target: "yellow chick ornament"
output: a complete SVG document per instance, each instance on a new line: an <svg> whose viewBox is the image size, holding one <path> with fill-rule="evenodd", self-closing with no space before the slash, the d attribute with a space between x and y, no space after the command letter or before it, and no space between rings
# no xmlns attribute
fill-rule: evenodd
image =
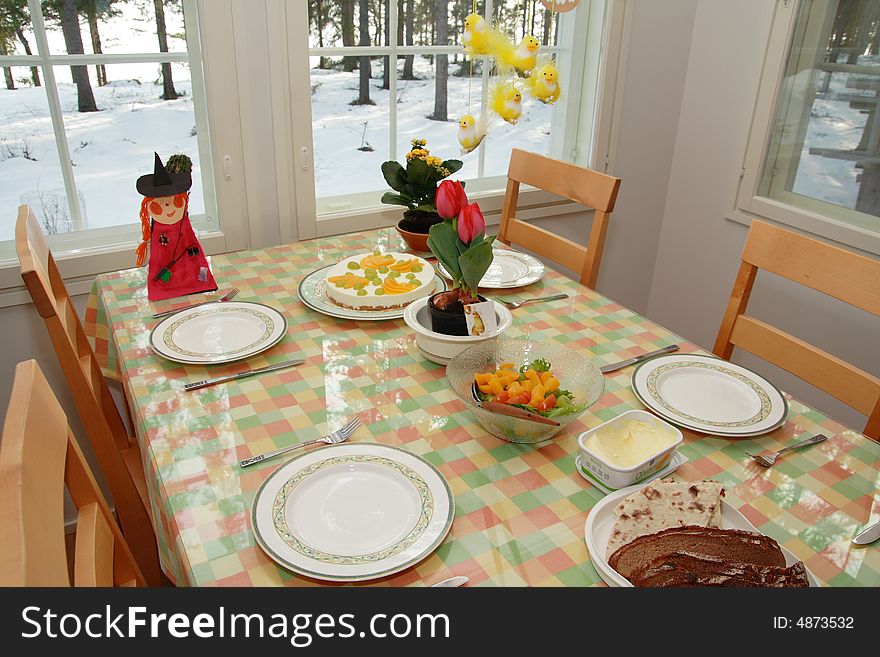
<svg viewBox="0 0 880 657"><path fill-rule="evenodd" d="M511 125L515 125L522 113L522 94L515 84L510 82L506 82L494 86L490 93L490 106L494 112Z"/></svg>
<svg viewBox="0 0 880 657"><path fill-rule="evenodd" d="M484 18L478 14L474 13L467 16L464 22L464 31L462 37L462 44L467 54L485 55L490 53L490 30Z"/></svg>
<svg viewBox="0 0 880 657"><path fill-rule="evenodd" d="M559 97L560 93L560 86L558 80L558 71L554 65L547 63L528 79L531 94L538 100L546 104L554 104Z"/></svg>
<svg viewBox="0 0 880 657"><path fill-rule="evenodd" d="M537 55L541 45L537 38L531 35L526 35L519 44L512 52L510 56L510 63L517 71L521 76L525 76L536 67L537 59Z"/></svg>
<svg viewBox="0 0 880 657"><path fill-rule="evenodd" d="M458 138L461 148L461 155L469 153L478 147L485 137L487 129L487 122L483 116L478 120L470 114L467 114L462 116L459 122Z"/></svg>

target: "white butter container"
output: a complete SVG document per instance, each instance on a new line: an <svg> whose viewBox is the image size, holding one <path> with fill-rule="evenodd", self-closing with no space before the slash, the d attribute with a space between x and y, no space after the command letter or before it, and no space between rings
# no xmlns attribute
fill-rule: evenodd
<svg viewBox="0 0 880 657"><path fill-rule="evenodd" d="M580 461L587 474L602 483L605 487L613 490L637 484L666 466L674 452L683 439L683 435L679 429L649 412L638 410L630 410L596 427L581 434L578 438ZM667 430L676 435L676 442L632 467L624 469L609 463L585 447L587 438L599 431L619 423L626 423L634 420Z"/></svg>

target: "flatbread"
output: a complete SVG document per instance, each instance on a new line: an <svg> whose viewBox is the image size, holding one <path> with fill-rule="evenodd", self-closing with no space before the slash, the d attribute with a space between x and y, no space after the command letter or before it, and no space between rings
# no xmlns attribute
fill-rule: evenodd
<svg viewBox="0 0 880 657"><path fill-rule="evenodd" d="M620 547L643 535L652 534L671 527L692 526L721 528L721 498L725 492L721 483L708 480L693 482L677 482L670 479L654 481L623 499L615 510L617 519L611 533L606 551L606 559Z"/></svg>

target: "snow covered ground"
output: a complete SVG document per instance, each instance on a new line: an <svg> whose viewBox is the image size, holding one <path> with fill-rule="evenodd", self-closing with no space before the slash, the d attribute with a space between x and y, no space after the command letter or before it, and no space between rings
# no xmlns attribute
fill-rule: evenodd
<svg viewBox="0 0 880 657"><path fill-rule="evenodd" d="M379 197L387 188L380 171L381 164L389 158L402 162L413 138L426 138L431 153L444 159L462 159L465 164L456 177L462 179L477 178L479 151L461 157L457 139L458 119L468 111L468 78L451 75L448 80L448 122L442 122L426 119L433 112L435 81L430 61L420 57L415 60L416 81L397 80L397 154L389 154L389 122L390 92L381 88L382 61L374 61L370 96L376 105L349 105L358 95L358 72L349 73L313 68L311 73L316 192L318 197L380 190ZM484 176L505 175L511 148L518 147L540 153L549 153L550 129L553 107L526 97L523 104L523 113L516 125L512 125L492 116L487 137ZM471 113L478 117L480 110L481 79L476 75L471 84ZM362 141L368 143L374 151L361 151ZM450 63L450 71L456 71L459 65Z"/></svg>

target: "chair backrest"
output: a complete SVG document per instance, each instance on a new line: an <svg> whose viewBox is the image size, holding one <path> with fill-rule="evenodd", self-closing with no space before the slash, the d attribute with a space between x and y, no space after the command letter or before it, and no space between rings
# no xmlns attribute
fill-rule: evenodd
<svg viewBox="0 0 880 657"><path fill-rule="evenodd" d="M588 169L540 155L513 148L509 165L507 187L498 235L499 240L508 244L520 244L579 274L581 283L594 288L597 280L609 219L615 204L620 184L620 179ZM523 183L545 190L595 210L587 247L515 218L520 187Z"/></svg>
<svg viewBox="0 0 880 657"><path fill-rule="evenodd" d="M0 586L67 586L71 584L68 571L64 531L64 492L65 484L78 511L75 547L73 585L78 586L144 586L144 579L120 530L70 429L65 414L35 360L18 363L0 445L0 553L4 559L0 572Z"/></svg>
<svg viewBox="0 0 880 657"><path fill-rule="evenodd" d="M15 242L23 279L37 310L43 318L91 445L109 487L120 523L144 573L151 584L159 581L160 575L155 538L148 510L135 485L123 459L122 452L138 448L130 443L129 437L98 363L36 217L29 206L21 205L18 213Z"/></svg>
<svg viewBox="0 0 880 657"><path fill-rule="evenodd" d="M756 220L750 227L739 270L713 350L716 355L729 360L735 346L744 349L786 370L838 399L868 417L865 435L880 441L880 379L788 333L746 314L746 309L758 270L763 269L838 299L880 317L880 261Z"/></svg>

